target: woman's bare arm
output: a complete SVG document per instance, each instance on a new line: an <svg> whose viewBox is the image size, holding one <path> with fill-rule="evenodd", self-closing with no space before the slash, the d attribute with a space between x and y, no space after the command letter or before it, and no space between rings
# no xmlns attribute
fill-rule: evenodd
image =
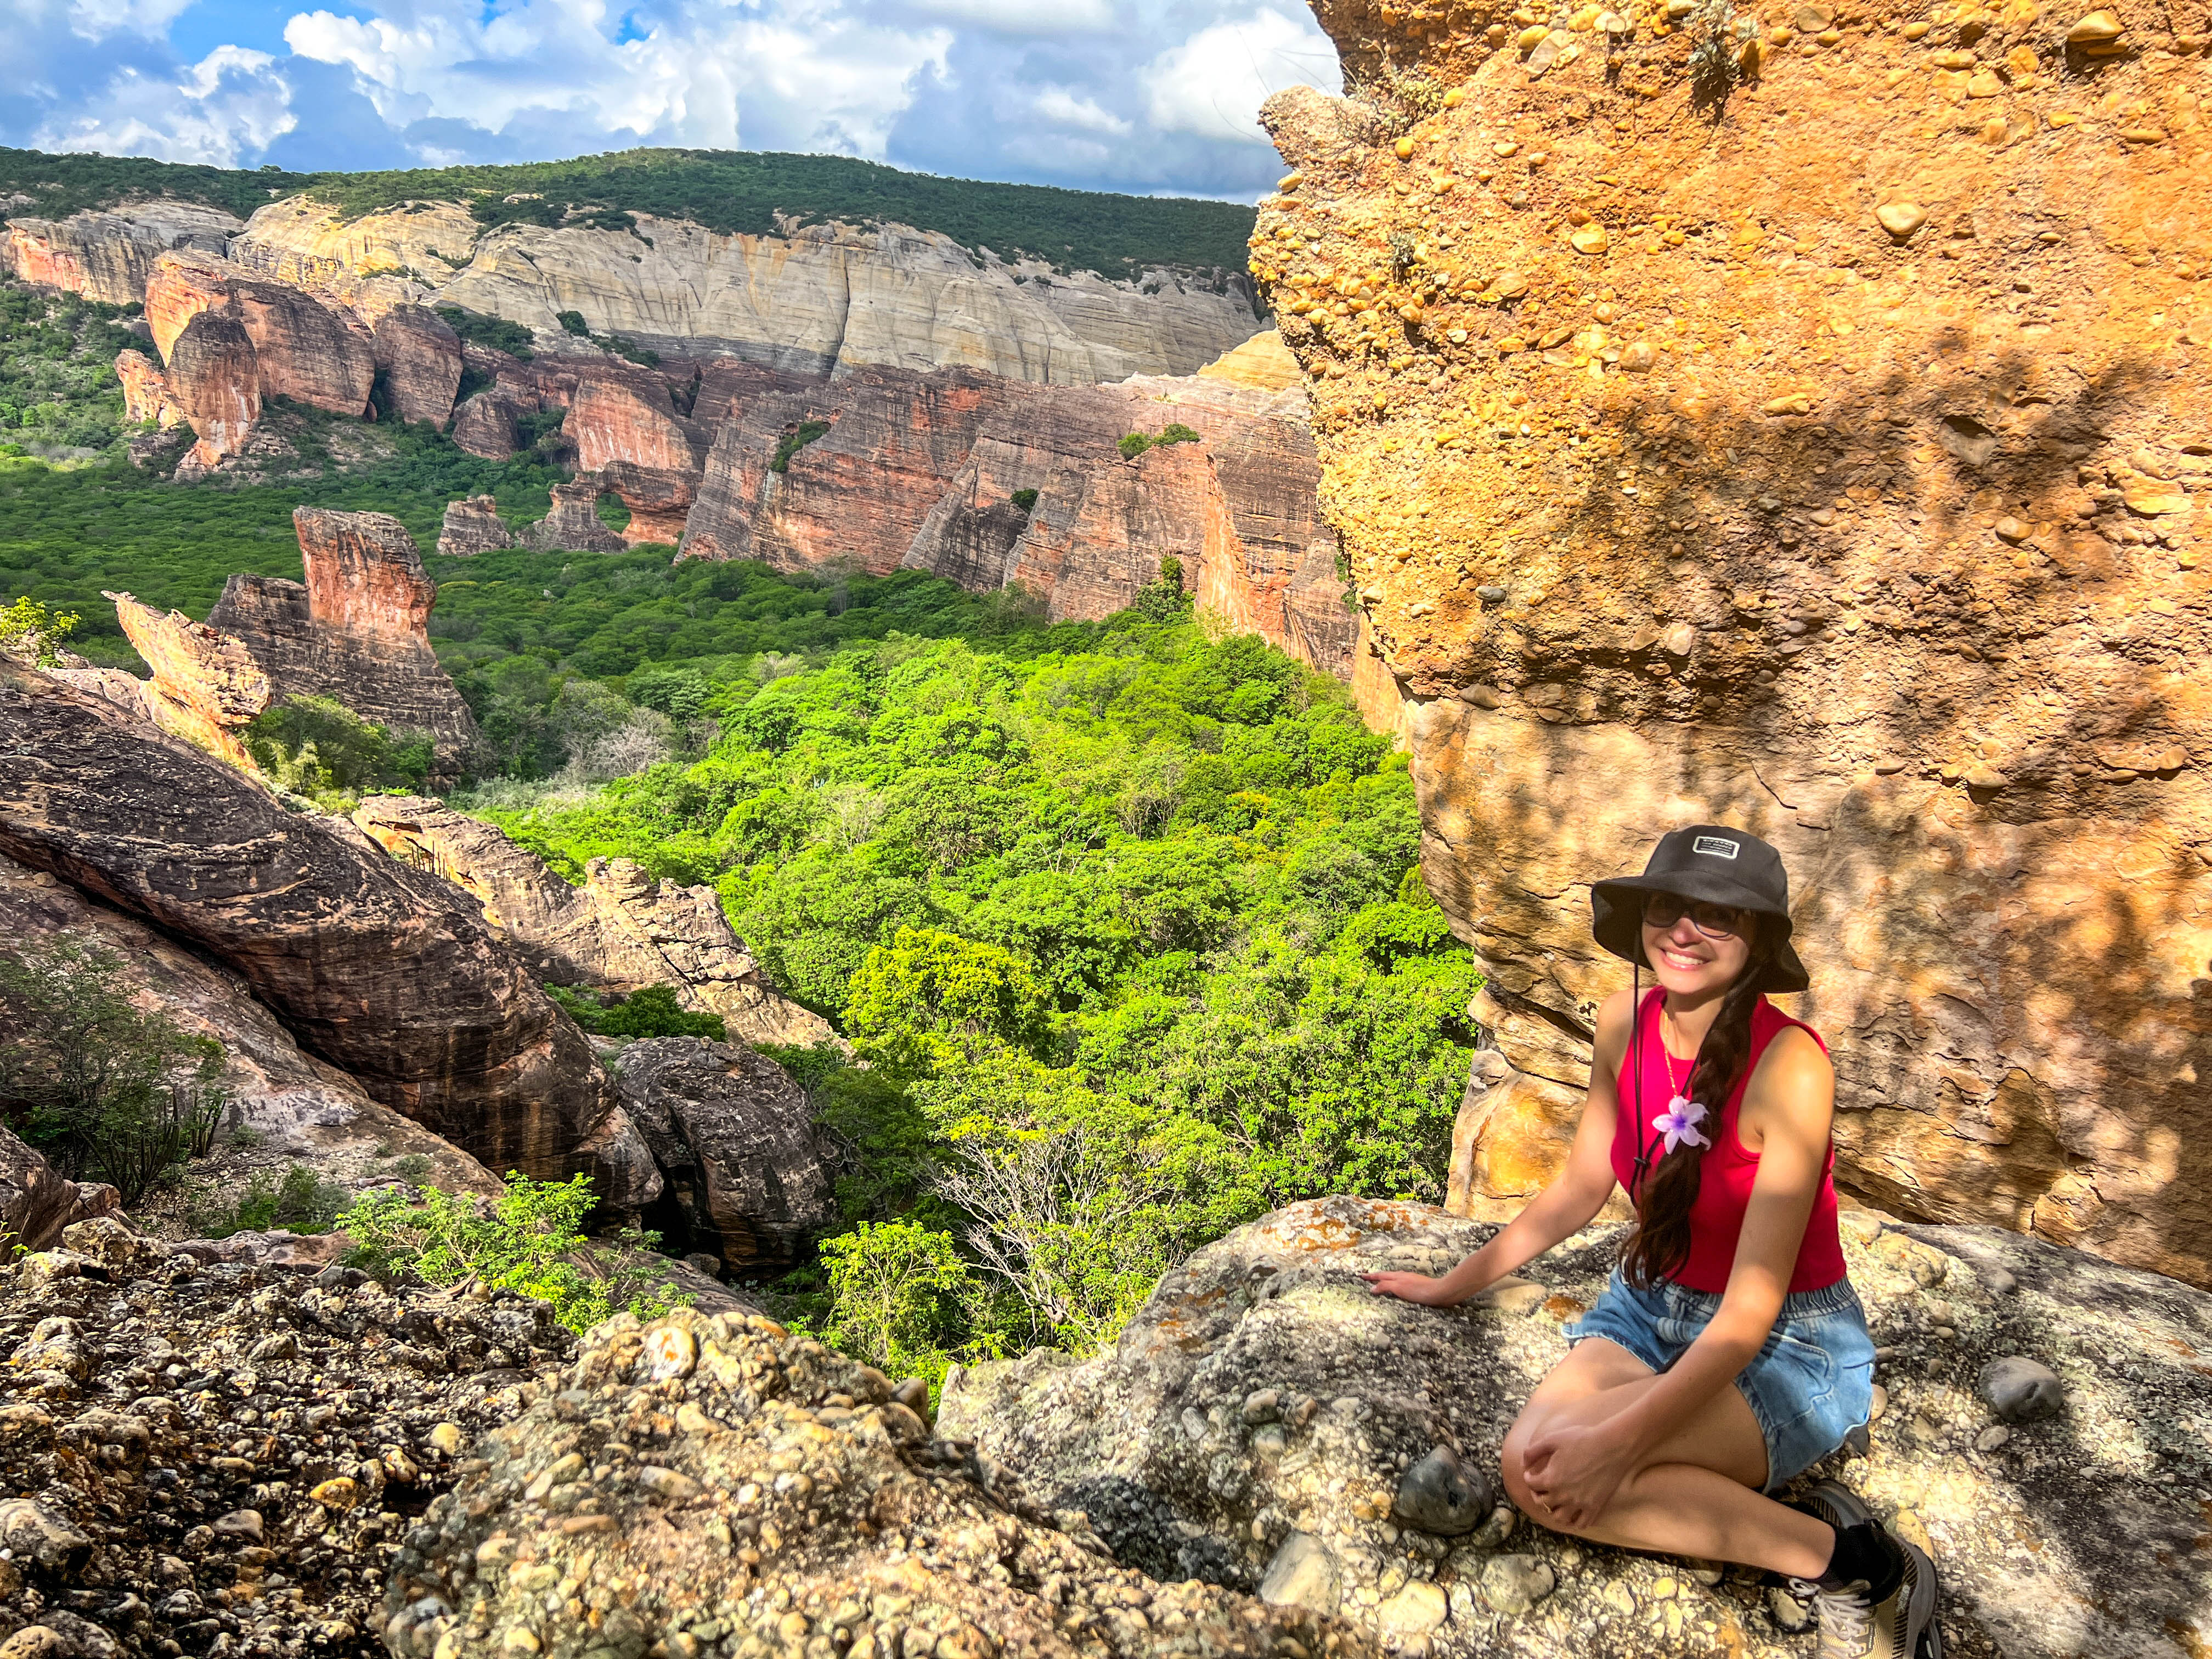
<svg viewBox="0 0 2212 1659"><path fill-rule="evenodd" d="M1445 1306L1466 1301L1590 1223L1616 1187L1609 1155L1619 1110L1614 1080L1628 1042L1632 998L1624 990L1602 1004L1597 1021L1590 1083L1573 1146L1560 1176L1490 1241L1439 1278L1407 1272L1364 1274L1375 1291L1429 1305Z"/></svg>

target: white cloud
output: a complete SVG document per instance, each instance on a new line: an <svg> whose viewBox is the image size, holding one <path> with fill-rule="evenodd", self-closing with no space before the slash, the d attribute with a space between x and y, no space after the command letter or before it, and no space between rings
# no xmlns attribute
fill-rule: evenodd
<svg viewBox="0 0 2212 1659"><path fill-rule="evenodd" d="M151 38L162 35L175 18L194 3L194 0L71 0L68 9L70 28L83 38L95 41L124 31Z"/></svg>
<svg viewBox="0 0 2212 1659"><path fill-rule="evenodd" d="M926 15L974 24L1006 34L1041 37L1107 31L1124 21L1117 16L1111 0L915 0L915 9Z"/></svg>
<svg viewBox="0 0 2212 1659"><path fill-rule="evenodd" d="M74 113L50 123L31 136L33 147L52 150L147 155L173 161L234 167L243 165L296 125L288 88L267 53L228 46L216 48L169 81L156 80L131 67L118 70L100 87L78 100Z"/></svg>
<svg viewBox="0 0 2212 1659"><path fill-rule="evenodd" d="M319 10L292 17L284 40L301 57L349 68L385 120L398 125L428 117L455 118L493 134L559 114L581 149L608 142L735 147L744 142L751 97L803 111L805 147L878 155L916 71L941 59L951 37L946 30L872 27L830 3L787 3L766 15L714 4L673 9L635 39L608 40L605 9L592 0L524 0L488 17L473 0L428 0L398 21L380 15L361 21Z"/></svg>
<svg viewBox="0 0 2212 1659"><path fill-rule="evenodd" d="M1274 92L1297 83L1333 84L1337 77L1334 48L1308 17L1262 9L1242 19L1209 26L1155 58L1144 72L1152 123L1161 131L1187 132L1201 137L1258 143L1268 142L1255 117L1260 105Z"/></svg>
<svg viewBox="0 0 2212 1659"><path fill-rule="evenodd" d="M1046 120L1058 125L1115 137L1127 136L1133 131L1133 124L1105 109L1091 98L1081 96L1064 87L1054 86L1044 88L1034 100L1033 108Z"/></svg>

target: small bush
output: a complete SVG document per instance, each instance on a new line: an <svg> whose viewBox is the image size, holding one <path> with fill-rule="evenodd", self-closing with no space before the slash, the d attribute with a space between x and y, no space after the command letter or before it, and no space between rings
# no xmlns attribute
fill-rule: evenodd
<svg viewBox="0 0 2212 1659"><path fill-rule="evenodd" d="M803 422L782 434L769 465L770 470L780 474L785 472L792 458L802 448L827 434L830 428L831 422L811 420Z"/></svg>
<svg viewBox="0 0 2212 1659"><path fill-rule="evenodd" d="M438 315L465 341L504 353L525 362L532 360L532 334L527 327L507 319L488 316L456 307L438 307Z"/></svg>
<svg viewBox="0 0 2212 1659"><path fill-rule="evenodd" d="M53 611L40 601L25 596L0 611L0 653L42 667L58 666L63 656L61 645L82 619L76 614Z"/></svg>
<svg viewBox="0 0 2212 1659"><path fill-rule="evenodd" d="M1013 491L1010 498L1012 505L1025 514L1033 511L1040 492L1034 489L1024 489Z"/></svg>
<svg viewBox="0 0 2212 1659"><path fill-rule="evenodd" d="M861 1224L854 1231L823 1241L819 1249L831 1292L833 1313L823 1334L837 1348L895 1376L922 1375L935 1387L947 1369L967 1322L963 1306L976 1293L970 1267L959 1254L951 1237L909 1220Z"/></svg>
<svg viewBox="0 0 2212 1659"><path fill-rule="evenodd" d="M586 1031L597 1035L638 1039L674 1036L692 1036L719 1042L726 1040L726 1024L720 1015L691 1012L682 1007L674 988L665 985L646 987L609 1004L588 989L547 985L546 991Z"/></svg>
<svg viewBox="0 0 2212 1659"><path fill-rule="evenodd" d="M1201 441L1201 434L1187 425L1179 422L1168 424L1155 441L1157 446Z"/></svg>
<svg viewBox="0 0 2212 1659"><path fill-rule="evenodd" d="M397 1179L410 1182L419 1182L431 1173L434 1167L433 1160L425 1153L411 1153L400 1157L393 1164L390 1173Z"/></svg>
<svg viewBox="0 0 2212 1659"><path fill-rule="evenodd" d="M488 1288L511 1290L550 1304L562 1323L580 1333L623 1310L650 1319L681 1301L662 1268L635 1259L659 1244L659 1235L631 1229L618 1236L616 1251L594 1253L580 1225L597 1202L589 1176L579 1175L566 1182L538 1182L509 1171L506 1189L495 1201L443 1193L433 1188L380 1187L358 1197L336 1220L357 1243L351 1261L383 1279L410 1272L428 1285L445 1287L472 1278Z"/></svg>
<svg viewBox="0 0 2212 1659"><path fill-rule="evenodd" d="M566 332L574 337L589 338L590 335L589 326L580 313L573 310L564 310L556 313L556 319Z"/></svg>
<svg viewBox="0 0 2212 1659"><path fill-rule="evenodd" d="M252 1173L246 1194L231 1206L194 1211L194 1224L204 1237L218 1240L241 1231L262 1231L279 1228L302 1234L328 1233L351 1196L344 1188L322 1180L310 1166L295 1162L278 1182L265 1170Z"/></svg>
<svg viewBox="0 0 2212 1659"><path fill-rule="evenodd" d="M267 709L244 730L246 746L259 770L279 787L314 799L331 810L356 800L364 791L396 787L422 790L434 755L432 738L421 735L401 740L380 725L367 721L331 698L301 696Z"/></svg>
<svg viewBox="0 0 2212 1659"><path fill-rule="evenodd" d="M1125 435L1118 441L1118 447L1124 459L1133 460L1152 447L1155 441L1151 434L1141 432L1134 432Z"/></svg>

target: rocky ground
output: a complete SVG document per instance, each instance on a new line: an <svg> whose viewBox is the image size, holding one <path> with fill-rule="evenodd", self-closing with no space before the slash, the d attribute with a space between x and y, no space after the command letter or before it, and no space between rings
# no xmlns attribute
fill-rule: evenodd
<svg viewBox="0 0 2212 1659"><path fill-rule="evenodd" d="M1493 1231L1426 1206L1335 1198L1291 1206L1199 1252L1162 1284L1115 1349L1080 1365L1042 1352L948 1380L939 1431L967 1438L1032 1502L1083 1509L1118 1551L1164 1577L1198 1575L1333 1613L1391 1643L1437 1656L1780 1655L1811 1651L1805 1611L1757 1574L1589 1547L1538 1529L1498 1498L1494 1471L1504 1433L1538 1378L1565 1352L1561 1328L1599 1294L1613 1250L1609 1229L1583 1236L1476 1306L1438 1311L1373 1297L1357 1274L1385 1267L1441 1271ZM1891 1227L1860 1211L1847 1218L1846 1252L1880 1348L1881 1407L1864 1455L1839 1455L1826 1466L1936 1559L1947 1589L1946 1650L1956 1659L2179 1659L2206 1651L2212 1565L2199 1538L2212 1447L2212 1296L1993 1228Z"/></svg>

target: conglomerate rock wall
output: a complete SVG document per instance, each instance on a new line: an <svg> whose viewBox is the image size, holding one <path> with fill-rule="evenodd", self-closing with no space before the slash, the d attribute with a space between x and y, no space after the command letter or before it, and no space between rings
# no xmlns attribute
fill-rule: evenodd
<svg viewBox="0 0 2212 1659"><path fill-rule="evenodd" d="M1555 1167L1597 1003L1627 978L1588 938L1588 884L1638 868L1666 828L1723 819L1772 837L1789 860L1813 989L1795 1007L1831 1039L1839 1074L1838 1180L1904 1215L2005 1224L2202 1284L2212 1279L2212 570L2205 528L2212 487L2212 92L2205 8L1638 3L1540 12L1325 0L1353 96L1279 94L1263 115L1293 171L1261 208L1253 264L1310 380L1328 505L1405 717L1424 812L1425 879L1491 972L1485 1015L1509 1061L1507 1111L1471 1097L1463 1140L1547 1129L1528 1148L1462 1146L1468 1199L1510 1205Z"/></svg>

